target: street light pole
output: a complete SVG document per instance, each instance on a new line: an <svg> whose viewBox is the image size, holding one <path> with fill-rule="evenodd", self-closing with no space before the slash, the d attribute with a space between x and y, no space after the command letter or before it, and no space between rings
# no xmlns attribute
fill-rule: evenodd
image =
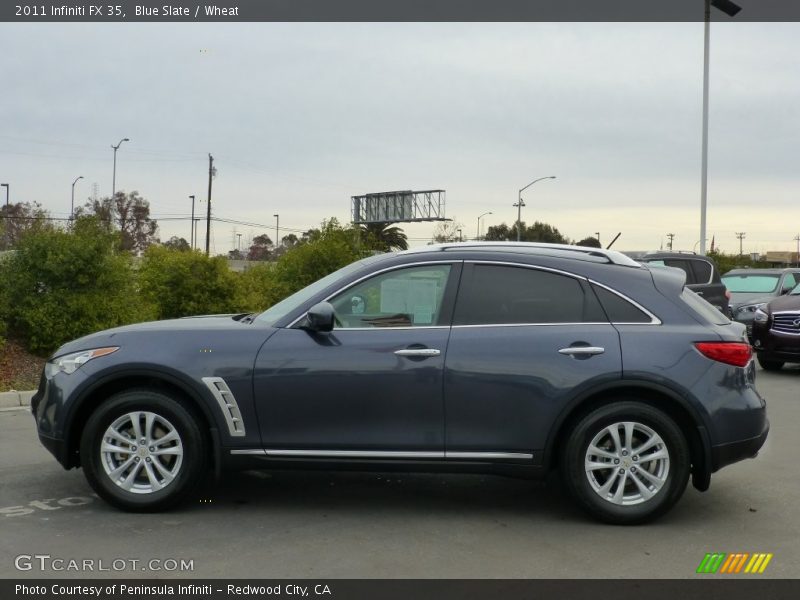
<svg viewBox="0 0 800 600"><path fill-rule="evenodd" d="M195 195L189 195L192 201L191 226L190 235L191 245L191 249L194 250L195 248Z"/></svg>
<svg viewBox="0 0 800 600"><path fill-rule="evenodd" d="M79 176L72 182L71 197L71 204L70 221L74 220L74 198L75 186L78 180L83 179L83 176Z"/></svg>
<svg viewBox="0 0 800 600"><path fill-rule="evenodd" d="M557 176L547 176L536 179L530 183L519 190L518 203L514 204L513 206L518 208L517 231L517 242L521 241L521 208L525 205L522 199L522 195L521 195L523 191L539 181L546 179L555 179Z"/></svg>
<svg viewBox="0 0 800 600"><path fill-rule="evenodd" d="M494 214L491 212L487 212L480 215L477 220L477 241L480 241L481 219L485 216Z"/></svg>
<svg viewBox="0 0 800 600"><path fill-rule="evenodd" d="M130 141L129 138L122 138L116 146L114 145L110 146L114 149L113 167L112 184L112 200L115 195L115 187L116 165L116 157L117 151L123 142Z"/></svg>
<svg viewBox="0 0 800 600"><path fill-rule="evenodd" d="M709 84L710 27L712 5L733 18L742 8L729 0L705 0L704 29L704 55L703 78L702 123L701 190L700 242L700 255L706 255L706 229L707 195L708 139Z"/></svg>

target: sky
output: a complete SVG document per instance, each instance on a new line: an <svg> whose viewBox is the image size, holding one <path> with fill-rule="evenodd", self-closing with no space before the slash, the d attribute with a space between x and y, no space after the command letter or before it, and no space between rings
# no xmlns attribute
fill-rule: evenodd
<svg viewBox="0 0 800 600"><path fill-rule="evenodd" d="M263 232L274 238L277 213L282 234L304 231L331 217L350 221L350 196L392 190L446 189L446 216L461 226L464 238L474 238L483 212L482 228L516 220L518 190L536 178L555 175L525 190L523 220L548 222L573 241L599 233L604 245L620 232L615 250L652 250L667 245L667 233L674 233L674 249L697 250L700 234L700 181L703 39L703 23L145 23L65 24L1 23L0 36L0 181L10 183L10 202L38 201L56 217L69 216L72 180L78 206L96 191L101 198L112 193L113 144L128 136L117 153L116 190L137 191L149 201L163 241L174 235L190 238L191 194L197 197L196 211L205 213L209 152L215 159L212 205L214 216L264 225L260 228L213 222L212 251L223 253ZM740 249L736 233L744 231L743 252L796 249L800 225L799 178L800 130L800 23L714 23L711 28L708 238L728 253ZM414 246L429 242L436 224L401 224Z"/></svg>

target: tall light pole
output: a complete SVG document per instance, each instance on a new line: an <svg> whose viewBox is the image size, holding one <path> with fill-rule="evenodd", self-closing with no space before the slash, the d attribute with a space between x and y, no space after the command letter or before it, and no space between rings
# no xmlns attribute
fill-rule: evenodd
<svg viewBox="0 0 800 600"><path fill-rule="evenodd" d="M83 176L79 176L72 182L71 189L71 204L70 221L74 220L74 200L75 186L78 180L83 179Z"/></svg>
<svg viewBox="0 0 800 600"><path fill-rule="evenodd" d="M277 249L279 242L278 240L279 236L279 214L275 214L273 215L276 219L276 238L274 246Z"/></svg>
<svg viewBox="0 0 800 600"><path fill-rule="evenodd" d="M702 123L701 194L700 250L701 255L706 255L706 224L707 202L707 177L708 155L708 116L709 94L709 62L711 5L731 17L735 16L742 8L729 0L705 0L704 31L704 57L703 80Z"/></svg>
<svg viewBox="0 0 800 600"><path fill-rule="evenodd" d="M111 146L114 151L113 167L112 184L112 200L115 195L115 187L116 165L116 155L117 151L123 142L130 141L129 138L122 138L116 146L114 145Z"/></svg>
<svg viewBox="0 0 800 600"><path fill-rule="evenodd" d="M241 252L241 239L242 235L241 233L237 233L238 243L238 247L237 249L240 254Z"/></svg>
<svg viewBox="0 0 800 600"><path fill-rule="evenodd" d="M491 212L487 212L480 215L477 220L477 240L480 241L481 219L485 216L494 214Z"/></svg>
<svg viewBox="0 0 800 600"><path fill-rule="evenodd" d="M6 220L5 227L6 249L8 249L9 236L10 232L10 219L9 204L10 184L6 183L1 183L0 187L6 187L6 214L5 216Z"/></svg>
<svg viewBox="0 0 800 600"><path fill-rule="evenodd" d="M192 201L191 226L190 235L191 245L191 249L194 250L195 248L195 195L190 195L188 196Z"/></svg>
<svg viewBox="0 0 800 600"><path fill-rule="evenodd" d="M555 179L557 176L547 176L536 179L530 183L519 190L518 203L514 204L513 206L518 208L517 231L517 242L521 241L521 208L525 206L521 195L523 191L539 181L547 179Z"/></svg>

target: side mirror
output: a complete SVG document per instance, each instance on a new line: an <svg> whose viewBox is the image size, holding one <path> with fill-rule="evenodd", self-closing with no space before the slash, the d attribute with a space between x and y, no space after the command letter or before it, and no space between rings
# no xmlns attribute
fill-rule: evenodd
<svg viewBox="0 0 800 600"><path fill-rule="evenodd" d="M334 327L335 315L333 306L327 302L320 302L309 309L306 316L307 325L302 328L317 332L328 332L332 331Z"/></svg>

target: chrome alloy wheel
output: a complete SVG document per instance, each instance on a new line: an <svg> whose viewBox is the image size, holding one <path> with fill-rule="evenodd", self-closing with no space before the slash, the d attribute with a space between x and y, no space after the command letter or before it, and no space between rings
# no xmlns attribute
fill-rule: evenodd
<svg viewBox="0 0 800 600"><path fill-rule="evenodd" d="M183 462L183 445L179 434L175 427L165 418L152 412L137 411L124 414L111 423L103 435L100 450L101 463L110 480L125 491L138 494L149 494L163 489L175 480Z"/></svg>
<svg viewBox="0 0 800 600"><path fill-rule="evenodd" d="M586 476L593 490L603 499L614 504L627 506L634 505L650 500L663 488L670 471L670 457L666 444L659 434L644 424L626 421L615 423L604 428L593 438L586 451L584 465Z"/></svg>

